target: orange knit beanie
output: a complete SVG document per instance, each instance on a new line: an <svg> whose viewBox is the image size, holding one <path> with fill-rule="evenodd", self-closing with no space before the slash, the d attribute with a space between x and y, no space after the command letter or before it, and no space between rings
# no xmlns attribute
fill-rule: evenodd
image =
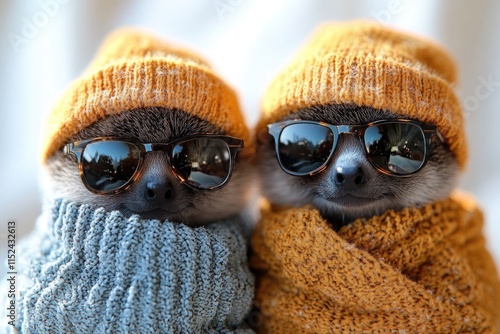
<svg viewBox="0 0 500 334"><path fill-rule="evenodd" d="M158 107L178 109L216 125L228 135L240 138L245 141L245 147L240 156L249 157L253 152L249 133L240 110L235 92L214 73L206 62L190 52L166 43L141 31L129 30L118 30L106 39L97 55L83 75L72 84L49 115L42 150L42 158L43 162L81 130L108 116L137 108Z"/></svg>
<svg viewBox="0 0 500 334"><path fill-rule="evenodd" d="M436 124L461 167L465 165L467 154L461 106L453 90L456 77L456 71L452 59L444 50L427 40L393 30L376 23L362 22L325 24L315 32L310 40L298 53L289 65L276 78L265 93L262 104L263 115L257 127L257 131L265 130L266 125L280 120L284 117L301 109L319 105L352 104L387 110L403 117Z"/></svg>

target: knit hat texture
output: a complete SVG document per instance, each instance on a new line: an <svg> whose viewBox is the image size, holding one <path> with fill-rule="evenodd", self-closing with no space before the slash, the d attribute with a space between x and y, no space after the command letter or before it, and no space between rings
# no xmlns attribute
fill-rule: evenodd
<svg viewBox="0 0 500 334"><path fill-rule="evenodd" d="M252 142L241 112L235 92L213 72L208 64L197 55L138 30L124 29L112 33L104 42L93 61L81 77L72 83L50 114L46 126L42 154L43 162L81 130L107 116L138 108L155 107L178 109L216 125L227 134L244 140L245 148L239 156L248 157L253 154Z"/></svg>
<svg viewBox="0 0 500 334"><path fill-rule="evenodd" d="M467 156L467 152L463 126L463 115L461 106L453 90L456 78L456 70L452 59L444 50L430 41L385 27L377 23L365 22L349 22L324 25L317 29L309 41L297 54L286 68L280 72L264 95L262 103L263 115L257 126L257 131L264 131L267 124L275 122L301 109L322 105L343 104L353 104L391 111L403 117L435 124L445 138L450 149L454 154L460 166L464 167Z"/></svg>
<svg viewBox="0 0 500 334"><path fill-rule="evenodd" d="M264 208L262 218L255 231L251 243L253 256L250 264L257 276L256 305L261 314L259 326L255 329L261 333L493 333L500 333L500 282L494 262L487 250L482 232L483 216L472 201L462 195L453 194L452 198L417 208L407 208L400 211L389 211L369 219L359 219L335 232L317 210L308 207L279 210Z"/></svg>
<svg viewBox="0 0 500 334"><path fill-rule="evenodd" d="M251 310L254 293L254 279L248 268L247 259L248 234L241 221L225 221L214 223L205 227L193 228L167 221L141 219L136 215L126 219L117 211L108 212L103 209L59 200L38 222L39 231L34 231L28 240L18 246L23 262L18 264L17 288L21 297L16 300L16 327L23 333L43 333L58 334L75 333L139 333L150 334L175 333L254 333L243 326L243 319Z"/></svg>

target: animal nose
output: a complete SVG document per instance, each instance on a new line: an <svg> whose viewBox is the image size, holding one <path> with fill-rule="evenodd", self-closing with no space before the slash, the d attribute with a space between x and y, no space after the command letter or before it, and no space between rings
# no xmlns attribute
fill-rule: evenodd
<svg viewBox="0 0 500 334"><path fill-rule="evenodd" d="M151 203L156 203L154 202L160 203L165 200L169 200L173 197L174 193L172 185L168 182L160 181L151 181L147 182L144 195L146 200Z"/></svg>
<svg viewBox="0 0 500 334"><path fill-rule="evenodd" d="M366 183L366 179L365 174L362 168L358 166L348 167L339 166L336 167L334 179L336 185L344 190L354 190Z"/></svg>

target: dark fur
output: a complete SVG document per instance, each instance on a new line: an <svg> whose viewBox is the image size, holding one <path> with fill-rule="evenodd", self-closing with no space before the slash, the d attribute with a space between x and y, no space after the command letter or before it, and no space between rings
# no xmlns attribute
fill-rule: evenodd
<svg viewBox="0 0 500 334"><path fill-rule="evenodd" d="M315 176L297 177L286 174L279 166L276 158L273 139L260 133L261 143L258 152L258 164L263 184L262 189L270 201L279 205L290 206L314 205L334 226L338 227L362 217L370 217L391 209L399 210L405 207L418 206L438 200L446 198L456 183L458 167L453 155L443 143L432 144L427 164L420 172L408 177L395 177L382 174L375 169L367 159L363 145L358 136L347 134L341 134L334 154L328 168ZM377 120L403 118L390 112L371 108L346 105L334 105L300 110L285 119L299 119L321 121L336 125L343 124L365 124ZM353 192L347 193L334 184L335 166L353 162L345 160L356 160L365 172L366 183ZM343 200L339 198L346 195Z"/></svg>
<svg viewBox="0 0 500 334"><path fill-rule="evenodd" d="M163 152L158 151L147 153L138 179L127 190L115 195L97 195L87 190L81 180L75 158L71 155L66 155L59 151L48 160L44 187L50 199L62 198L81 203L88 203L104 207L108 210L118 210L127 216L137 213L143 218L164 219L181 222L194 226L230 217L241 212L244 208L248 194L251 169L248 161L237 158L231 179L223 189L211 191L199 191L193 190L182 184L172 173L166 162ZM153 142L165 143L184 136L199 134L225 134L214 125L178 110L167 110L160 108L151 108L146 110L133 110L110 116L93 124L74 137L71 141L107 136L112 136L147 143ZM172 191L170 198L166 198L160 203L152 204L145 199L146 183L157 180L165 180Z"/></svg>

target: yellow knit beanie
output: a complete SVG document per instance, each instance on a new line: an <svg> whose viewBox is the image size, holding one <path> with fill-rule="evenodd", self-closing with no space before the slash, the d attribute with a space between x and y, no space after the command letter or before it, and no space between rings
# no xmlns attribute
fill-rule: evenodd
<svg viewBox="0 0 500 334"><path fill-rule="evenodd" d="M323 25L315 32L310 40L298 53L292 61L276 78L265 93L262 104L263 115L257 126L257 132L265 130L266 125L280 120L284 117L301 109L319 105L350 104L388 110L403 117L435 124L445 138L459 165L463 168L467 158L467 151L463 126L463 117L460 104L453 90L456 77L456 70L452 59L442 48L425 39L392 30L377 23L365 22L352 22Z"/></svg>
<svg viewBox="0 0 500 334"><path fill-rule="evenodd" d="M129 110L148 107L162 107L172 109L178 109L216 125L228 135L240 138L245 141L245 147L240 156L249 157L253 154L252 142L239 107L235 92L214 73L206 62L190 52L166 43L141 31L126 29L114 32L106 39L94 60L80 78L74 81L49 115L42 150L42 161L44 162L81 130L108 116Z"/></svg>

